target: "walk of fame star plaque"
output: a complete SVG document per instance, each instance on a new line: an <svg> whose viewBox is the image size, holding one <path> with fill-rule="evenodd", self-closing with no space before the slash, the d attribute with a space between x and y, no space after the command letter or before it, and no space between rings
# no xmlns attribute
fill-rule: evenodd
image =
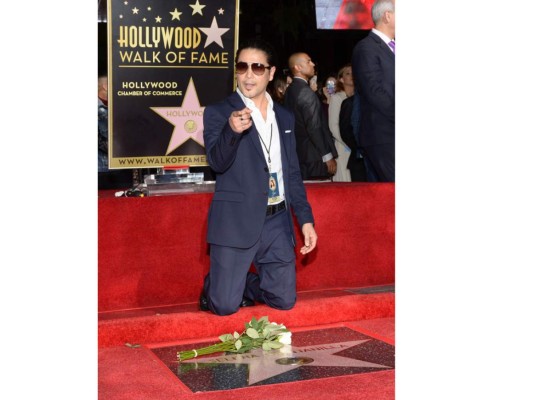
<svg viewBox="0 0 533 400"><path fill-rule="evenodd" d="M389 370L393 370L395 365L395 350L394 346L345 327L293 332L291 345L287 345L278 350L265 351L257 349L242 354L224 353L209 355L178 363L176 357L178 351L206 346L214 343L202 343L155 348L151 349L176 376L180 380L194 392L223 390L280 383Z"/></svg>

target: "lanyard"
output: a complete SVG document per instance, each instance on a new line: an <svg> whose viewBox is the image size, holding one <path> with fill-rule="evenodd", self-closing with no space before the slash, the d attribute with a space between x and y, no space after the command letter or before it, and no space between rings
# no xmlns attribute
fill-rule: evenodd
<svg viewBox="0 0 533 400"><path fill-rule="evenodd" d="M270 151L272 142L273 130L272 126L273 124L271 122L271 128L269 145L268 148L267 148L265 143L262 138L260 134L258 135L260 140L266 151L268 156L268 163L269 171L271 171L271 162Z"/></svg>

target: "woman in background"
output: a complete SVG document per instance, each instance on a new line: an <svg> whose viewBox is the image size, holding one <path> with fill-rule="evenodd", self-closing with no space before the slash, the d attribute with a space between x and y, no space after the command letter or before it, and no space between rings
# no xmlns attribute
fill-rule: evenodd
<svg viewBox="0 0 533 400"><path fill-rule="evenodd" d="M280 104L284 104L283 103L285 92L287 88L292 80L293 79L283 73L277 73L277 70L274 79L270 83L268 87L268 92L271 96L273 100Z"/></svg>
<svg viewBox="0 0 533 400"><path fill-rule="evenodd" d="M328 111L328 122L329 128L335 140L336 149L338 153L337 164L337 172L333 177L333 181L342 182L351 182L350 172L348 168L348 160L350 156L351 150L342 139L339 126L339 116L342 102L347 98L354 95L354 84L352 74L351 64L347 64L338 71L335 87L335 92L330 97Z"/></svg>

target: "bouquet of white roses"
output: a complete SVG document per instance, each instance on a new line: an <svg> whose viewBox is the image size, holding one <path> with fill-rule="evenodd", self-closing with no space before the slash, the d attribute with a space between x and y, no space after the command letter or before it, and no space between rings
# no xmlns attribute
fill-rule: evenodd
<svg viewBox="0 0 533 400"><path fill-rule="evenodd" d="M226 334L219 336L221 342L204 348L182 351L177 353L178 362L194 358L203 355L221 352L243 353L260 347L264 350L279 349L285 344L291 344L291 333L284 325L269 321L267 316L263 316L258 321L254 316L250 322L245 324L245 330L240 334L236 331L232 334Z"/></svg>

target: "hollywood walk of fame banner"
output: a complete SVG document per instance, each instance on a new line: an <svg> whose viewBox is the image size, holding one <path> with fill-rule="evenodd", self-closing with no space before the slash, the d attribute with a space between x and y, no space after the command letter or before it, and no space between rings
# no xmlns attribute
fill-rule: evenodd
<svg viewBox="0 0 533 400"><path fill-rule="evenodd" d="M109 164L111 169L130 168L144 168L183 165L192 166L207 166L203 137L203 111L205 106L223 99L234 90L234 60L238 37L238 18L239 0L110 0L108 4L109 98Z"/></svg>

